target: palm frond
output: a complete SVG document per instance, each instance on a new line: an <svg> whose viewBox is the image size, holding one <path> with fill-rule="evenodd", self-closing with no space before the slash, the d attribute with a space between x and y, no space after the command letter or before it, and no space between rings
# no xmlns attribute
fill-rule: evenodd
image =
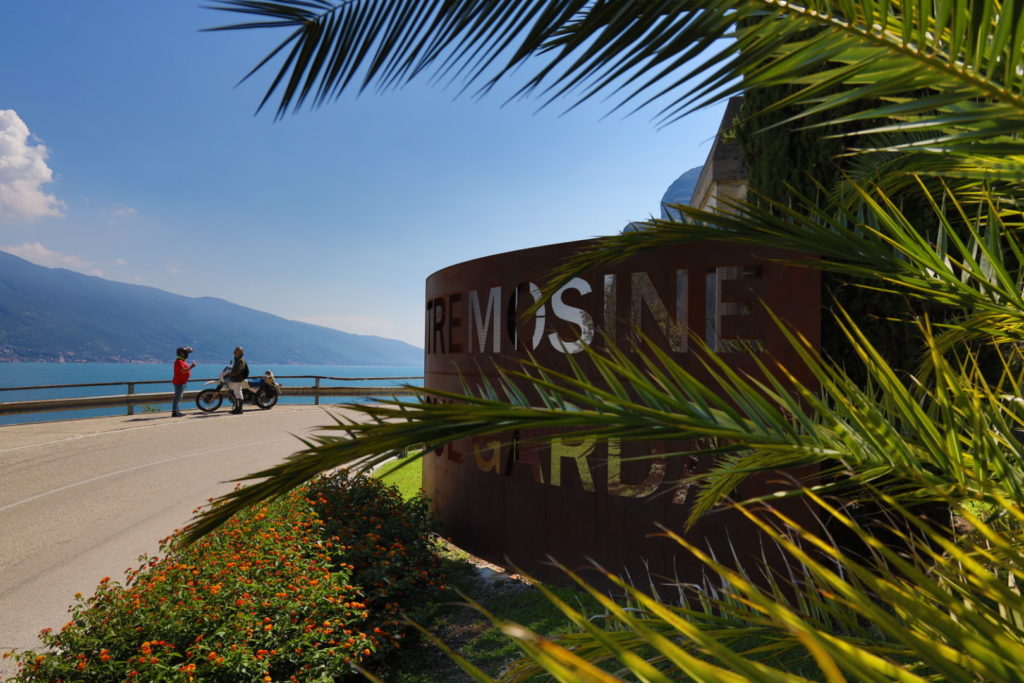
<svg viewBox="0 0 1024 683"><path fill-rule="evenodd" d="M590 375L572 356L563 372L528 362L459 393L422 389L420 402L355 407L356 419L339 417L282 464L245 477L253 483L218 500L189 530L193 540L248 505L283 493L336 466L369 466L413 445L431 449L454 439L505 432L560 429L600 439L689 443L691 451L715 454L690 519L726 504L736 508L794 560L786 575L753 575L713 556L674 530L665 530L709 569L706 585L680 587L680 605L670 605L611 575L632 606L624 607L567 573L605 607L606 622L598 624L551 596L580 632L552 640L494 618L532 662L512 669L522 675L546 672L561 680L612 680L612 673L658 681L678 672L701 680L801 680L770 659L795 654L823 680L1021 680L1018 662L1024 661L1024 547L1023 388L1024 349L1024 211L1019 185L1024 171L1024 4L1007 0L524 0L213 0L213 8L245 15L245 21L215 30L263 28L290 32L245 78L281 60L261 105L278 95L277 116L307 104L321 105L352 89L394 88L420 76L486 92L522 74L514 94L577 104L608 95L613 112L651 108L662 125L738 92L786 86L788 94L752 113L753 122L775 113L785 126L842 127L851 177L838 188L821 187L820 196L731 202L720 212L676 206L682 221L649 221L645 230L608 238L555 273L551 290L586 269L659 247L705 239L789 248L797 265L828 270L943 311L939 318L903 316L924 350L916 373L898 374L848 314L837 308L839 329L868 378L859 383L783 326L790 343L815 382L806 386L766 357L756 357L747 375L702 347L700 379L655 347L584 353ZM746 477L804 465L820 465L822 477L752 501L732 501ZM821 529L803 529L770 504L784 494L805 496L825 518ZM962 513L970 530L960 533L915 516L922 501ZM881 506L892 521L878 523L891 545L846 510L865 500ZM931 207L923 222L901 208L906 198ZM863 552L837 546L832 531L855 538ZM755 647L741 645L751 633L763 638Z"/></svg>
<svg viewBox="0 0 1024 683"><path fill-rule="evenodd" d="M399 86L430 67L438 67L434 75L469 70L469 80L479 77L497 56L509 49L515 39L544 31L544 26L561 21L585 3L578 1L547 2L536 0L505 5L482 0L397 2L393 0L215 0L212 9L262 18L208 29L212 31L255 29L291 29L291 33L242 79L246 81L286 49L290 49L260 104L260 109L280 90L277 118L283 116L291 108L300 109L310 97L314 107L335 99L352 86L362 90L374 84L383 91Z"/></svg>
<svg viewBox="0 0 1024 683"><path fill-rule="evenodd" d="M918 519L893 499L887 499L895 513L914 528L915 534L900 536L905 542L902 553L891 549L826 500L807 490L825 516L850 529L878 552L876 559L854 560L817 531L800 527L771 506L735 506L791 557L791 570L783 582L733 567L671 531L663 532L705 563L710 578L705 584L681 586L678 602L655 596L609 573L603 574L622 597L613 600L575 573L561 566L566 576L600 603L605 613L587 618L545 589L548 599L576 625L579 631L554 638L556 645L587 661L608 666L623 653L663 643L674 655L649 657L668 678L681 674L717 678L719 670L744 676L739 680L806 680L794 672L794 666L816 680L902 681L951 680L1020 680L1017 663L1024 654L1024 623L1019 619L1024 601L1016 585L1021 579L1022 553L1019 530L1024 514L1015 502L1003 500L1014 523L993 526L966 512L972 531L956 539ZM544 672L544 667L529 657L516 662L509 672L524 678ZM704 671L691 668L691 657L700 658Z"/></svg>
<svg viewBox="0 0 1024 683"><path fill-rule="evenodd" d="M708 240L787 248L808 255L792 259L793 264L844 274L883 290L964 312L960 328L950 335L950 342L988 335L1002 341L1017 341L1024 321L1024 299L1019 264L1024 261L1019 228L1020 214L1015 198L992 191L959 193L945 187L940 196L933 196L924 182L919 180L920 193L933 207L934 225L917 226L904 215L894 200L878 188L872 192L851 184L859 199L855 209L836 206L827 212L809 198L796 197L790 206L768 200L730 202L733 213L700 210L682 205L672 207L682 218L672 221L653 219L643 224L645 229L604 238L590 249L582 251L553 272L545 291L548 296L571 278L588 269L675 244Z"/></svg>
<svg viewBox="0 0 1024 683"><path fill-rule="evenodd" d="M743 90L797 83L801 87L777 106L802 105L799 118L859 102L858 111L835 116L822 125L851 121L885 121L864 127L869 133L926 133L893 148L937 157L936 171L954 164L958 173L1019 180L1020 163L1000 159L1024 157L1024 144L1016 133L1024 123L1024 86L1019 49L1024 33L1016 3L988 0L934 3L928 0L889 3L813 0L797 3L774 0L703 0L592 2L581 0L533 0L516 3L495 3L482 0L398 2L394 0L216 0L212 8L264 18L211 29L291 28L293 32L245 77L250 77L286 48L290 48L261 105L281 89L278 117L312 97L315 106L336 98L350 86L394 88L421 74L462 79L468 84L483 82L485 92L518 70L533 72L518 95L539 94L549 102L570 97L578 104L605 92L616 96L619 106L643 107L664 101L657 118L665 123Z"/></svg>
<svg viewBox="0 0 1024 683"><path fill-rule="evenodd" d="M820 393L800 386L789 376L761 363L758 376L741 376L722 358L704 348L706 377L697 378L651 344L637 362L616 347L604 354L591 350L586 355L606 379L600 387L576 364L567 375L526 362L519 370L501 370L499 384L459 394L423 389L423 395L442 400L354 407L363 420L342 420L310 440L308 447L271 468L249 475L242 480L262 480L226 495L199 517L189 536L197 538L256 501L280 495L335 467L355 463L374 464L414 445L431 449L455 439L520 430L572 429L581 437L684 442L711 438L714 446L692 447L689 452L722 452L710 471L701 475L704 486L691 513L692 521L725 500L747 476L811 464L839 465L851 476L820 485L820 490L835 492L880 480L902 481L892 494L912 501L939 489L946 496L991 502L994 493L1024 502L1024 476L1017 465L1022 450L1012 430L1024 422L1022 406L1002 398L1020 385L991 387L979 372L967 383L963 371L935 352L934 388L904 383L848 319L844 328L870 371L876 391L869 392L823 360L799 338L789 337L820 385ZM529 385L541 399L532 406L516 385Z"/></svg>

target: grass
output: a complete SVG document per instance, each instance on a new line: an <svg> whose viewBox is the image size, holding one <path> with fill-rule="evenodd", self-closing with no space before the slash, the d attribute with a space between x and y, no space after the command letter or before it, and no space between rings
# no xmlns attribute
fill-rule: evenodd
<svg viewBox="0 0 1024 683"><path fill-rule="evenodd" d="M386 463L374 472L374 476L388 484L397 487L405 499L410 499L420 492L422 483L422 458L414 456L418 453L411 453L407 456Z"/></svg>
<svg viewBox="0 0 1024 683"><path fill-rule="evenodd" d="M451 587L462 596L477 603L499 618L512 621L548 636L574 630L568 619L534 587L519 578L484 581L465 552L449 544L444 550ZM501 635L483 615L462 599L434 604L419 616L418 624L493 678L497 677L508 664L519 657L519 651L511 640ZM400 652L373 673L389 683L461 683L471 681L442 651L421 635L407 640ZM567 587L547 586L569 604L581 604L583 613L594 614L601 611L596 602L581 592Z"/></svg>
<svg viewBox="0 0 1024 683"><path fill-rule="evenodd" d="M482 614L455 596L456 592L479 604L497 617L515 622L545 635L567 632L571 627L569 620L533 586L519 579L483 580L471 556L450 543L439 541L453 589L453 600L433 605L420 615L419 624L491 676L497 676L507 664L518 657L519 652L511 640L501 635ZM416 636L405 644L401 651L374 674L391 683L425 683L471 681L443 652L425 638ZM404 497L411 498L420 492L422 479L422 458L407 457L388 462L373 474L387 483L398 487ZM601 611L596 602L582 592L566 587L550 586L556 594L570 604L581 604L583 613L591 614Z"/></svg>
<svg viewBox="0 0 1024 683"><path fill-rule="evenodd" d="M452 591L451 600L427 606L416 616L418 624L490 676L497 677L507 665L519 657L519 651L512 640L500 634L486 617L469 605L465 598L478 604L496 617L522 625L539 634L552 636L577 630L560 611L549 602L538 589L522 580L514 579L484 580L478 569L480 562L464 551L446 541L438 540ZM461 683L471 681L438 647L417 633L410 636L403 644L402 649L372 672L387 683ZM398 487L407 499L421 492L422 459L408 457L388 462L373 474L387 483ZM572 587L548 584L546 588L587 616L603 614L605 610L590 596ZM795 658L785 669L818 681L816 666ZM755 649L765 643L753 638L748 646ZM606 667L614 668L615 663L606 663Z"/></svg>

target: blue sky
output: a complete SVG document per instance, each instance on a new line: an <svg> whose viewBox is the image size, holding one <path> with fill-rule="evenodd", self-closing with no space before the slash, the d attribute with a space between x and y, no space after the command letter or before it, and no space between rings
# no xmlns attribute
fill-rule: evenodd
<svg viewBox="0 0 1024 683"><path fill-rule="evenodd" d="M236 21L234 15L212 11L191 0L34 0L6 5L0 31L0 248L32 261L191 296L214 296L288 318L422 345L423 283L429 274L448 265L494 253L615 233L628 222L658 214L661 194L681 172L703 163L723 110L717 106L658 131L651 122L654 109L623 118L598 101L564 114L569 101L538 111L537 100L504 104L507 89L478 100L420 82L387 94L366 93L273 121L273 110L254 114L272 73L235 85L284 36L267 31L204 33L199 29Z"/></svg>

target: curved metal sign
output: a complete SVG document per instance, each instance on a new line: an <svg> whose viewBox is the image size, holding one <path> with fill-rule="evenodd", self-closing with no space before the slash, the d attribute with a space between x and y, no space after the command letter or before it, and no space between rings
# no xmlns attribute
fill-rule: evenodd
<svg viewBox="0 0 1024 683"><path fill-rule="evenodd" d="M814 382L767 313L765 306L817 346L819 330L819 272L782 263L792 252L705 242L656 250L574 277L531 317L521 314L537 301L549 271L592 241L579 241L499 254L455 265L434 273L427 279L425 330L425 386L459 393L464 380L471 384L531 356L549 368L566 370L569 355L587 367L584 344L600 349L607 339L625 350L638 329L698 378L707 375L691 347L694 333L741 371L757 372L749 351L791 369L804 383ZM499 565L509 562L536 573L551 574L548 557L579 570L593 560L612 572L628 571L636 580L646 572L685 581L699 580L701 568L673 542L653 536L659 523L680 533L694 495L694 484L684 479L708 468L708 456L659 456L692 449L693 444L654 442L600 442L563 433L538 431L454 440L424 459L424 485L448 535L460 546ZM757 530L733 512L709 514L685 536L724 558L763 553ZM763 476L744 483L740 496L772 491L778 484ZM809 514L800 503L789 503L789 513L810 522Z"/></svg>

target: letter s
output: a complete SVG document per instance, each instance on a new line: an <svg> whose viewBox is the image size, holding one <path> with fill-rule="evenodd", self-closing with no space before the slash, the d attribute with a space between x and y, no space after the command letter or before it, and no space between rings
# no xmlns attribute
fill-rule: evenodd
<svg viewBox="0 0 1024 683"><path fill-rule="evenodd" d="M553 315L580 328L579 340L567 342L561 339L557 332L553 332L548 335L549 341L555 349L564 353L573 354L582 351L585 345L589 345L593 339L595 333L593 320L590 314L579 308L565 304L562 299L564 292L570 289L574 289L585 295L590 293L592 289L587 281L579 277L575 277L557 291L552 298L551 304Z"/></svg>

